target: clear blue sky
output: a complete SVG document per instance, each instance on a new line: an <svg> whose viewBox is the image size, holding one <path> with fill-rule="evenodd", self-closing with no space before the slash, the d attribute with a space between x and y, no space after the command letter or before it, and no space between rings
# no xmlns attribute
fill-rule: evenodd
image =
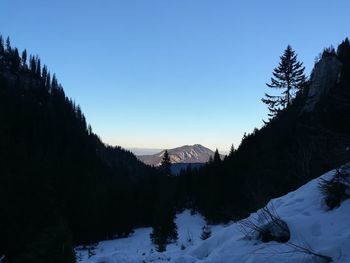
<svg viewBox="0 0 350 263"><path fill-rule="evenodd" d="M260 100L266 90L265 85L285 48L289 43L296 50L309 73L318 54L324 47L337 44L350 34L350 0L333 1L319 0L270 1L180 0L83 0L1 0L0 19L0 33L11 36L13 45L39 55L44 63L57 75L68 96L73 98L81 107L93 129L106 143L128 147L169 148L186 144L200 143L211 148L228 149L232 143L238 145L244 132L251 132L254 127L260 127L267 112Z"/></svg>

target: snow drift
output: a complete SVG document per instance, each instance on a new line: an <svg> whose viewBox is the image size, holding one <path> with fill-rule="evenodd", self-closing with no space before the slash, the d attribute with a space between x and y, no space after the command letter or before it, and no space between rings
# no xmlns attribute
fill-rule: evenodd
<svg viewBox="0 0 350 263"><path fill-rule="evenodd" d="M177 243L169 245L166 252L162 253L155 252L149 238L150 228L137 229L129 238L100 242L94 250L95 254L88 258L88 251L77 248L77 255L80 262L100 263L131 262L148 262L203 263L228 263L233 262L261 263L266 262L270 263L291 262L334 262L343 263L350 262L350 199L343 201L340 206L332 210L327 209L324 198L319 188L320 180L328 180L335 176L335 171L331 171L311 181L297 190L279 198L271 200L266 207L273 207L275 212L281 220L287 224L290 231L290 239L284 243L279 243L275 241L263 242L257 237L247 235L242 226L242 221L236 222L226 226L212 226L212 236L205 240L201 240L200 237L205 221L200 215L191 215L188 210L177 216L176 223L178 227L179 239ZM253 214L247 219L258 224L264 224L259 216L260 210ZM349 169L349 165L342 168Z"/></svg>

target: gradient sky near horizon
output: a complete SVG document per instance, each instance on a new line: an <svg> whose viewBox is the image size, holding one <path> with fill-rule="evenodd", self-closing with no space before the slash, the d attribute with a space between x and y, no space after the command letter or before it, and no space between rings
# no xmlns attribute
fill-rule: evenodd
<svg viewBox="0 0 350 263"><path fill-rule="evenodd" d="M26 48L30 54L38 54L51 71L55 72L67 95L75 100L81 107L89 123L104 142L125 147L152 148L171 148L182 145L199 143L213 149L228 150L232 143L238 145L244 133L262 125L262 120L266 119L267 111L261 100L274 67L278 64L280 56L287 45L291 44L306 67L306 74L311 71L316 56L326 47L339 44L344 38L350 36L350 1L300 0L288 1L274 0L256 1L202 0L62 0L58 1L44 0L0 0L0 32L4 37L10 36L13 45L22 50Z"/></svg>

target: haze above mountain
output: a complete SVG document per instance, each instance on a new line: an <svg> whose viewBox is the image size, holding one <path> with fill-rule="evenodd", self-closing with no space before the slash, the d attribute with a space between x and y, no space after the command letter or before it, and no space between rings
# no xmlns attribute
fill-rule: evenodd
<svg viewBox="0 0 350 263"><path fill-rule="evenodd" d="M137 156L144 155L152 155L160 152L164 150L164 148L147 148L135 147L132 147L128 148L124 148L130 151L135 155Z"/></svg>
<svg viewBox="0 0 350 263"><path fill-rule="evenodd" d="M214 157L214 151L199 144L195 144L193 145L186 145L168 150L169 155L171 163L175 164L180 163L204 163L209 161L210 157ZM149 155L141 155L137 156L137 158L148 165L159 166L161 163L165 150L163 150L155 154Z"/></svg>

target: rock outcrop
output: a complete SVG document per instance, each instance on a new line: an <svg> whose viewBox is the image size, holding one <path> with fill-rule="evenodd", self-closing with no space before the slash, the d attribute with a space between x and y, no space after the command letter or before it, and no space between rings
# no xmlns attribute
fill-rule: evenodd
<svg viewBox="0 0 350 263"><path fill-rule="evenodd" d="M304 112L309 112L313 111L316 105L320 100L323 96L327 95L330 89L337 83L340 78L342 68L342 64L339 59L335 56L324 56L320 61L315 64L311 78L311 83L306 103L303 109Z"/></svg>

